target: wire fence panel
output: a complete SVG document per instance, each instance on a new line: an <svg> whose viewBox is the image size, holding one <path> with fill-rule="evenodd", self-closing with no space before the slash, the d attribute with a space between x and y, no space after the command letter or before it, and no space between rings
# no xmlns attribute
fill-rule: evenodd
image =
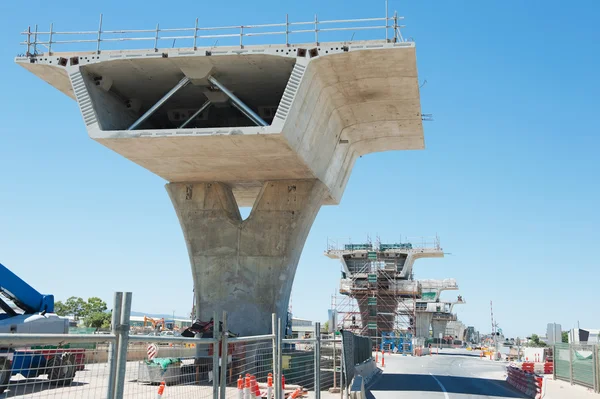
<svg viewBox="0 0 600 399"><path fill-rule="evenodd" d="M557 378L566 381L570 381L570 348L569 344L555 344L554 363L554 367Z"/></svg>
<svg viewBox="0 0 600 399"><path fill-rule="evenodd" d="M341 355L342 345L341 339L335 341L326 340L321 342L320 357L320 378L321 380L320 387L322 391L331 388L339 388L341 385L341 371L342 359Z"/></svg>
<svg viewBox="0 0 600 399"><path fill-rule="evenodd" d="M594 388L594 362L595 358L594 353L594 345L571 345L572 355L573 381L581 385Z"/></svg>
<svg viewBox="0 0 600 399"><path fill-rule="evenodd" d="M202 344L174 342L152 342L148 336L149 342L130 342L127 349L127 360L123 393L123 398L137 399L153 397L157 395L161 382L165 383L163 394L167 397L180 399L189 398L209 399L213 397L213 344L206 343Z"/></svg>
<svg viewBox="0 0 600 399"><path fill-rule="evenodd" d="M11 347L11 349L3 349L0 359L0 393L5 392L3 397L34 398L46 399L57 398L106 398L108 390L109 370L108 356L109 352L109 343L102 341L102 336L98 335L98 342L88 343L64 343L64 339L60 338L53 344L46 343L24 347ZM4 342L0 346L5 347Z"/></svg>
<svg viewBox="0 0 600 399"><path fill-rule="evenodd" d="M282 373L285 378L286 390L292 390L300 387L306 390L314 390L315 384L315 342L307 342L307 340L295 340L285 339L281 349L282 357Z"/></svg>
<svg viewBox="0 0 600 399"><path fill-rule="evenodd" d="M273 343L272 339L268 339L257 341L243 341L242 337L240 340L232 338L228 344L228 352L227 377L225 382L227 386L226 393L226 398L238 398L238 379L241 377L245 386L246 376L254 379L261 394L266 393L269 374L273 375Z"/></svg>

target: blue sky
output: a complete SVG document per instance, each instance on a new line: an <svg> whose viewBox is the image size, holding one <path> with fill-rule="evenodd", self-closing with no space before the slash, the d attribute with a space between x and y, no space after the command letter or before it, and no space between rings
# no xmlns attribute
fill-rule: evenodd
<svg viewBox="0 0 600 399"><path fill-rule="evenodd" d="M307 240L294 283L293 310L297 317L323 320L339 281L339 264L322 256L328 239L363 241L368 233L391 242L402 236L440 235L446 258L416 262L416 278L456 278L468 304L458 309L459 319L484 331L490 330L489 303L493 299L496 318L508 336L543 333L548 322L562 323L563 327L599 327L600 311L596 300L600 213L600 171L598 115L600 84L599 34L595 17L600 11L598 2L515 1L390 1L390 7L406 17L404 35L416 40L420 81L428 81L421 90L423 112L433 114L435 122L425 122L426 151L374 153L357 161L340 206L322 208ZM114 2L38 1L0 3L0 69L2 73L0 141L0 261L44 293L52 293L58 298L99 296L110 301L115 290L134 291L134 311L187 314L192 306L192 283L187 253L178 221L163 186L165 181L89 139L75 102L13 63L13 56L23 52L18 33L31 24L54 25L57 30L96 30L99 13L104 13L105 28L139 28L192 26L196 16L210 26L278 22L289 12L291 20L336 19L383 16L384 3L340 0L291 2L261 1L198 2L178 1L176 7L147 1ZM382 32L357 32L355 39L381 37Z"/></svg>

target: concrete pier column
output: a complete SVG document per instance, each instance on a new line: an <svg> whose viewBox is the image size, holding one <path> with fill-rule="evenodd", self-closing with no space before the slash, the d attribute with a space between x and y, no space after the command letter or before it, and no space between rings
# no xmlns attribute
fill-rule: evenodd
<svg viewBox="0 0 600 399"><path fill-rule="evenodd" d="M416 336L418 338L429 338L429 332L433 317L433 313L421 312L416 314L415 320Z"/></svg>
<svg viewBox="0 0 600 399"><path fill-rule="evenodd" d="M441 332L442 336L442 338L445 334L446 329L448 322L447 320L433 320L432 323L432 330L433 338L435 339L439 339L439 335Z"/></svg>
<svg viewBox="0 0 600 399"><path fill-rule="evenodd" d="M290 295L296 268L307 236L326 194L326 187L317 180L282 180L265 182L247 219L242 221L237 203L230 187L223 183L168 183L166 187L182 227L191 263L196 302L196 316L203 320L209 320L215 311L219 312L228 311L228 328L232 331L244 335L269 333L271 324L271 315L274 311L285 323Z"/></svg>

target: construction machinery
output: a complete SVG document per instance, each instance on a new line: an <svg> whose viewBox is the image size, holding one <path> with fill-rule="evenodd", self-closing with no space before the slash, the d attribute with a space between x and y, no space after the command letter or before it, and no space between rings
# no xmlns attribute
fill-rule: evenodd
<svg viewBox="0 0 600 399"><path fill-rule="evenodd" d="M54 314L54 296L40 293L0 263L0 334L67 334L69 329L69 320ZM83 369L85 351L81 349L74 349L67 347L46 347L8 348L0 348L0 395L6 389L12 375L20 374L26 378L32 378L46 374L51 382L66 385L71 384L77 370Z"/></svg>

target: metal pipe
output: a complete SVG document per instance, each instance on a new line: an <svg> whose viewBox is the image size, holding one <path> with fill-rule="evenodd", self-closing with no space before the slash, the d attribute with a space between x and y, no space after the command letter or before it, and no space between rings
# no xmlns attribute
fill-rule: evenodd
<svg viewBox="0 0 600 399"><path fill-rule="evenodd" d="M158 50L158 46L159 28L159 24L157 24L156 29L155 39L154 44L154 51L157 52Z"/></svg>
<svg viewBox="0 0 600 399"><path fill-rule="evenodd" d="M267 122L266 122L257 114L217 80L213 76L209 76L207 80L213 84L229 97L233 104L245 115L254 122L257 126L268 126Z"/></svg>
<svg viewBox="0 0 600 399"><path fill-rule="evenodd" d="M115 387L115 394L114 398L117 399L123 398L125 380L127 361L127 353L129 337L129 326L132 298L132 293L126 291L122 305L120 323L118 328L119 330L118 356L117 363Z"/></svg>
<svg viewBox="0 0 600 399"><path fill-rule="evenodd" d="M53 23L51 23L50 26L49 40L48 49L48 55L51 56L52 54L51 48L52 46Z"/></svg>
<svg viewBox="0 0 600 399"><path fill-rule="evenodd" d="M179 127L180 129L185 127L202 112L211 105L211 101L209 100L207 100L193 115L180 126Z"/></svg>
<svg viewBox="0 0 600 399"><path fill-rule="evenodd" d="M316 44L318 47L319 43L318 32L318 18L316 13L315 15L315 38Z"/></svg>
<svg viewBox="0 0 600 399"><path fill-rule="evenodd" d="M278 357L277 348L277 330L276 315L274 312L272 315L272 333L273 337L272 342L272 353L273 357L272 361L274 384L275 393L277 392L278 386L277 382L279 378L279 372L277 369L277 355ZM269 397L268 399L273 399Z"/></svg>
<svg viewBox="0 0 600 399"><path fill-rule="evenodd" d="M99 28L98 31L97 42L97 46L96 53L99 54L100 54L100 47L102 28L103 18L103 14L100 14Z"/></svg>
<svg viewBox="0 0 600 399"><path fill-rule="evenodd" d="M111 325L111 332L116 337L115 342L109 343L108 354L108 361L109 373L107 393L107 399L113 399L115 392L115 382L117 362L118 332L117 326L120 320L123 295L123 292L115 292L114 297L112 314Z"/></svg>
<svg viewBox="0 0 600 399"><path fill-rule="evenodd" d="M50 345L61 345L64 343L85 343L108 342L115 342L116 338L114 335L82 334L73 335L71 334L0 334L0 344L4 347L23 347L37 344Z"/></svg>
<svg viewBox="0 0 600 399"><path fill-rule="evenodd" d="M240 26L240 48L243 48L243 37L244 33L243 32L244 27L242 26Z"/></svg>
<svg viewBox="0 0 600 399"><path fill-rule="evenodd" d="M388 41L388 21L389 23L388 14L388 0L385 0L385 27L386 25L385 32L385 37L387 43Z"/></svg>
<svg viewBox="0 0 600 399"><path fill-rule="evenodd" d="M220 324L217 312L215 311L213 314L213 338L216 337L215 341L216 341L213 345L213 367L212 371L213 377L213 399L218 399L219 397L219 350L218 350L220 343L220 334L218 334Z"/></svg>
<svg viewBox="0 0 600 399"><path fill-rule="evenodd" d="M287 48L289 45L289 16L290 15L286 14L286 25L285 23L286 28L285 32L286 46Z"/></svg>
<svg viewBox="0 0 600 399"><path fill-rule="evenodd" d="M143 336L133 335L129 337L129 342L134 343L145 343L149 342L164 343L187 344L195 343L200 345L205 344L212 344L218 342L218 340L211 338L195 338L177 337L155 336Z"/></svg>
<svg viewBox="0 0 600 399"><path fill-rule="evenodd" d="M221 344L221 362L220 385L220 398L226 398L227 375L228 355L228 347L227 324L227 312L223 310L223 328Z"/></svg>
<svg viewBox="0 0 600 399"><path fill-rule="evenodd" d="M315 399L320 399L320 323L315 321L315 337L316 341L314 354L315 358L315 366L314 364L315 370Z"/></svg>
<svg viewBox="0 0 600 399"><path fill-rule="evenodd" d="M29 56L31 53L30 54L31 38L31 28L32 27L28 26L27 35L27 43L26 41L27 47L27 54L25 55Z"/></svg>
<svg viewBox="0 0 600 399"><path fill-rule="evenodd" d="M34 55L37 55L37 42L38 30L38 26L36 23L35 27L34 42Z"/></svg>
<svg viewBox="0 0 600 399"><path fill-rule="evenodd" d="M234 337L228 338L228 342L251 342L264 341L271 340L275 337L271 334L267 334L265 335L252 336L242 337Z"/></svg>
<svg viewBox="0 0 600 399"><path fill-rule="evenodd" d="M194 33L193 44L193 49L196 50L197 50L197 40L198 22L198 18L196 18L195 23Z"/></svg>
<svg viewBox="0 0 600 399"><path fill-rule="evenodd" d="M277 327L277 369L279 372L278 379L276 387L276 392L275 399L284 399L282 389L281 383L281 379L283 375L282 362L282 337L283 335L281 322L281 318L278 318Z"/></svg>
<svg viewBox="0 0 600 399"><path fill-rule="evenodd" d="M395 44L398 40L397 39L397 11L395 11L394 14L394 42Z"/></svg>
<svg viewBox="0 0 600 399"><path fill-rule="evenodd" d="M191 81L186 76L179 81L179 83L168 92L153 106L147 111L127 129L129 130L133 130L137 127L148 118L159 108L171 97L179 90L187 85Z"/></svg>

